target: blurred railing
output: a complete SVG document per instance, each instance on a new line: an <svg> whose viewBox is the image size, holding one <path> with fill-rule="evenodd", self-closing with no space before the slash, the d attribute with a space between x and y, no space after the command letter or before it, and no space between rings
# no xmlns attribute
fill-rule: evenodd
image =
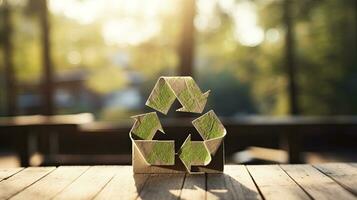
<svg viewBox="0 0 357 200"><path fill-rule="evenodd" d="M121 121L117 123L93 122L69 126L65 124L53 124L10 126L0 123L0 133L11 133L15 135L14 140L20 145L19 150L20 154L30 156L31 152L23 149L32 146L29 135L37 136L38 146L37 150L45 155L45 164L64 164L63 162L72 162L76 164L91 162L96 163L101 163L100 159L96 160L94 156L104 158L106 162L120 164L130 164L131 144L128 134L134 121ZM288 163L302 163L301 154L304 149L304 142L312 136L322 139L330 134L337 135L338 140L346 136L357 139L357 116L335 116L333 117L254 117L220 118L227 129L227 135L225 141L225 154L229 156L250 146L259 146L274 147L285 150L288 154ZM177 119L167 119L162 121L163 126L166 134L157 133L155 138L160 139L174 139L176 144L181 144L190 132L193 140L199 140L200 138L197 132L191 124L192 118L181 118ZM111 155L119 159L111 161ZM347 142L352 139L346 138ZM175 145L178 149L180 145Z"/></svg>

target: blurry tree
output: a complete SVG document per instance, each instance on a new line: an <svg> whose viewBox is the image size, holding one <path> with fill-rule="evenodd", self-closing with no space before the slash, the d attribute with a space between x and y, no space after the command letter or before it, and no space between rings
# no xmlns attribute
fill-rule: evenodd
<svg viewBox="0 0 357 200"><path fill-rule="evenodd" d="M4 0L0 6L2 17L1 15L3 28L1 32L2 39L1 41L3 48L4 71L5 77L5 83L6 99L7 115L12 116L17 115L17 89L15 72L13 62L13 45L12 34L13 30L12 21L12 15L10 3L6 0Z"/></svg>
<svg viewBox="0 0 357 200"><path fill-rule="evenodd" d="M258 8L259 24L265 31L265 41L255 47L248 47L240 45L233 37L233 19L218 6L215 13L220 19L220 27L213 30L199 32L198 43L198 66L201 74L206 70L219 71L233 69L236 73L240 83L250 85L252 98L255 103L258 113L269 114L280 114L297 113L296 102L300 101L300 114L357 114L354 94L357 90L356 77L357 66L356 61L356 1L346 0L342 1L334 0L319 1L315 0L290 1L254 1ZM290 23L287 18L294 21L295 27L289 34L295 33L295 47L291 46L294 36L288 34L285 42L281 36L286 35L286 24ZM295 81L292 85L286 73L286 66L295 66L290 73ZM269 41L270 33L274 33L276 38L274 42ZM290 88L295 88L297 84L299 88L299 96ZM236 99L245 98L241 96L237 92ZM211 79L215 79L216 75L212 75ZM289 101L293 108L289 109ZM242 109L235 109L238 113ZM224 106L218 103L217 107Z"/></svg>
<svg viewBox="0 0 357 200"><path fill-rule="evenodd" d="M356 39L357 21L357 14L356 10L357 2L354 0L325 0L314 4L301 18L297 28L298 53L299 61L301 66L299 78L301 82L302 108L305 114L357 114L357 97L353 94L357 94L357 43Z"/></svg>
<svg viewBox="0 0 357 200"><path fill-rule="evenodd" d="M285 115L291 113L291 95L287 89L291 83L286 68L292 64L296 69L294 77L300 93L295 99L299 104L300 114L318 115L329 114L357 114L356 95L357 91L356 12L356 0L242 0L236 1L204 0L202 5L207 6L213 2L214 10L212 14L203 16L207 23L202 23L200 16L194 18L195 32L193 38L195 50L190 53L197 78L204 89L214 89L217 95L212 94L211 102L219 114L230 116L245 113L252 114ZM144 100L159 75L177 75L181 54L187 54L180 41L189 41L182 37L182 13L178 7L181 1L171 1L172 9L157 13L160 26L157 33L148 39L134 44L121 44L108 42L103 33L103 26L110 20L129 19L138 22L135 27L147 22L139 13L126 13L125 9L101 14L98 18L90 23L84 23L63 13L50 12L51 36L52 61L57 74L70 71L81 70L86 72L86 86L103 97L127 87L139 87ZM13 40L13 61L17 79L21 82L38 82L41 76L42 56L41 45L43 40L38 17L41 1L35 0L23 1L19 0L13 2L28 2L15 4L12 10ZM235 15L242 2L249 2L256 7L259 27L263 30L263 40L255 45L245 45L235 37L237 23ZM291 15L291 19L294 23L294 29L291 29L295 39L295 50L287 54L285 43L287 14ZM109 108L102 111L106 119L124 116L131 112L121 108ZM290 2L289 12L284 11L284 4ZM286 55L294 56L287 65ZM131 85L134 79L139 80L140 85ZM0 33L4 33L4 25L0 24ZM225 7L221 4L229 2L233 3ZM207 25L203 30L201 25ZM227 12L228 7L232 12ZM81 3L87 2L78 0Z"/></svg>
<svg viewBox="0 0 357 200"><path fill-rule="evenodd" d="M216 112L223 116L231 116L244 115L258 112L257 111L252 97L251 91L252 93L251 85L246 82L240 82L240 80L236 78L230 69L224 70L217 73L212 70L207 70L200 74L200 87L206 89L210 89L213 91L210 95L208 103L207 109L211 109L214 107L215 112Z"/></svg>

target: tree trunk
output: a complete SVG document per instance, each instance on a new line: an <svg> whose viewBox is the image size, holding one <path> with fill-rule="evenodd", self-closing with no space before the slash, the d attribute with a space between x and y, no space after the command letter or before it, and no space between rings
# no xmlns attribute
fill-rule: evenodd
<svg viewBox="0 0 357 200"><path fill-rule="evenodd" d="M182 0L181 4L182 6L181 10L182 22L181 20L182 26L181 34L178 52L179 56L179 75L193 76L193 68L194 46L194 24L193 24L195 13L195 0Z"/></svg>
<svg viewBox="0 0 357 200"><path fill-rule="evenodd" d="M293 0L285 0L283 9L284 15L284 22L286 30L285 41L285 63L287 72L288 80L288 91L289 97L290 113L291 115L295 115L299 114L298 99L297 95L298 91L296 80L296 73L297 75L294 54L295 47L294 34L294 30L293 15L292 6Z"/></svg>
<svg viewBox="0 0 357 200"><path fill-rule="evenodd" d="M13 56L12 55L13 51L12 44L12 35L11 12L10 7L8 1L9 0L6 0L2 3L4 3L3 8L3 12L4 34L4 53L5 75L6 93L7 111L7 115L9 116L13 116L17 114L17 92L16 81L15 72L12 60Z"/></svg>
<svg viewBox="0 0 357 200"><path fill-rule="evenodd" d="M43 114L47 115L51 115L54 114L54 97L53 74L53 69L50 54L51 56L50 47L50 26L48 20L48 11L47 0L41 0L41 8L39 18L40 16L40 23L42 35L41 40L42 38L42 45L43 67L42 81L43 97Z"/></svg>

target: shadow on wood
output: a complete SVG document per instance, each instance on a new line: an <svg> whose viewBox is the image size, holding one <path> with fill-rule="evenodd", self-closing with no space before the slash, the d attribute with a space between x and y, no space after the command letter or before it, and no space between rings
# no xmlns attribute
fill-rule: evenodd
<svg viewBox="0 0 357 200"><path fill-rule="evenodd" d="M233 177L227 174L198 174L194 175L186 174L152 174L147 177L143 177L142 174L137 174L133 175L139 198L144 200L153 199L207 199L229 199L261 199L261 198L256 188L247 171L245 169L246 174L244 174L245 178L240 175ZM243 181L239 181L241 177Z"/></svg>

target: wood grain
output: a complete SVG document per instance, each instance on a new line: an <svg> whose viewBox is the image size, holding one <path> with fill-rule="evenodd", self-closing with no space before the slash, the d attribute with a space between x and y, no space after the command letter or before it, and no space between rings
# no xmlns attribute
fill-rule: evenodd
<svg viewBox="0 0 357 200"><path fill-rule="evenodd" d="M254 183L250 175L245 166L241 165L229 165L225 166L225 173L230 176L234 190L238 195L239 199L250 199L248 200L255 199L262 199L257 188Z"/></svg>
<svg viewBox="0 0 357 200"><path fill-rule="evenodd" d="M101 191L101 189L114 177L115 173L119 172L120 167L116 166L94 166L91 167L77 179L56 196L55 195L54 199L90 199L94 198L97 193Z"/></svg>
<svg viewBox="0 0 357 200"><path fill-rule="evenodd" d="M2 181L2 180L7 178L17 173L22 170L24 169L22 168L0 168L0 181Z"/></svg>
<svg viewBox="0 0 357 200"><path fill-rule="evenodd" d="M261 198L248 172L244 166L225 166L225 174L207 174L207 199L261 199Z"/></svg>
<svg viewBox="0 0 357 200"><path fill-rule="evenodd" d="M355 195L357 195L357 167L355 164L339 163L326 163L328 164L323 164L313 165L323 173L331 178L337 182L346 189L351 192Z"/></svg>
<svg viewBox="0 0 357 200"><path fill-rule="evenodd" d="M30 199L48 199L52 198L70 184L90 167L86 166L78 167L73 167L63 166L58 168L45 177L40 180L13 197L10 199L14 200L18 200L23 199L23 200Z"/></svg>
<svg viewBox="0 0 357 200"><path fill-rule="evenodd" d="M237 195L234 191L232 187L233 187L229 176L225 174L207 174L207 199L237 199Z"/></svg>
<svg viewBox="0 0 357 200"><path fill-rule="evenodd" d="M97 200L101 199L99 200L124 199L136 199L138 196L142 188L150 175L148 174L133 174L133 170L131 166L122 166L118 169L121 173L117 173L114 177L100 192L95 198Z"/></svg>
<svg viewBox="0 0 357 200"><path fill-rule="evenodd" d="M24 189L40 179L55 169L55 167L29 167L14 175L9 178L4 180L0 182L0 199L7 199L11 197Z"/></svg>
<svg viewBox="0 0 357 200"><path fill-rule="evenodd" d="M199 174L191 175L187 174L185 180L184 185L183 185L180 198L186 200L193 199L198 200L207 198L206 197L206 175L204 174Z"/></svg>
<svg viewBox="0 0 357 200"><path fill-rule="evenodd" d="M357 169L356 163L335 163L335 164L303 165L262 165L258 166L226 165L224 174L201 174L197 175L179 174L134 174L131 166L83 166L39 167L5 169L0 169L0 175L3 179L0 183L0 200L5 199L100 199L142 199L146 200L177 199L277 199L357 199L356 191Z"/></svg>
<svg viewBox="0 0 357 200"><path fill-rule="evenodd" d="M180 195L181 189L182 189L185 176L185 174L152 174L148 179L145 185L145 186L140 193L138 199L150 200L150 199L154 200L169 199L167 200L174 199L178 199Z"/></svg>
<svg viewBox="0 0 357 200"><path fill-rule="evenodd" d="M207 174L207 199L261 199L257 189L254 184L247 170L244 166L240 166L236 165L237 166L225 166L225 174Z"/></svg>
<svg viewBox="0 0 357 200"><path fill-rule="evenodd" d="M247 168L261 192L265 199L293 199L291 200L298 199L311 199L291 178L277 165L253 165L251 166L247 166Z"/></svg>
<svg viewBox="0 0 357 200"><path fill-rule="evenodd" d="M351 200L356 199L353 194L352 194L343 188L333 180L322 173L310 165L281 165L284 171L312 197L315 199L329 200L340 199Z"/></svg>

